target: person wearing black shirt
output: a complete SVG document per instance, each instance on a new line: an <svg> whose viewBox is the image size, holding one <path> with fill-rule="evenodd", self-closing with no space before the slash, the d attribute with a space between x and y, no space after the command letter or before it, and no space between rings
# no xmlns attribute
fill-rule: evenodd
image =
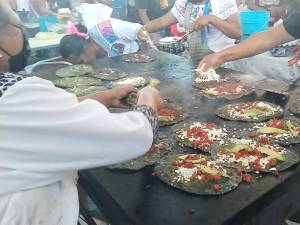
<svg viewBox="0 0 300 225"><path fill-rule="evenodd" d="M199 63L198 68L204 67L206 69L210 67L217 68L222 64L226 62L253 56L267 51L281 44L295 40L300 38L300 1L296 0L292 10L282 24L276 27L264 32L258 33L252 36L247 40L242 42L239 44L216 53L207 56Z"/></svg>
<svg viewBox="0 0 300 225"><path fill-rule="evenodd" d="M138 14L143 24L145 24L154 19L161 16L162 15L161 2L160 0L135 0L136 7L138 11Z"/></svg>

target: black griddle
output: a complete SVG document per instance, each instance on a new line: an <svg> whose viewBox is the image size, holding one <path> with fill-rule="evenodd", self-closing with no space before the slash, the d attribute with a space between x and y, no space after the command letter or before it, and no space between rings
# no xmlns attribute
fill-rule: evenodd
<svg viewBox="0 0 300 225"><path fill-rule="evenodd" d="M280 225L284 219L290 216L300 208L300 166L296 165L277 177L273 175L258 175L253 185L242 184L235 190L222 196L200 196L189 194L166 185L153 175L153 167L151 166L135 172L121 171L111 171L105 168L98 168L82 171L80 175L80 184L103 211L112 225L193 225L219 225L223 224L234 225L251 224L260 225ZM123 63L119 58L99 60L93 64L95 68L110 67L121 69L132 76L136 75L149 76L159 79L161 83L157 88L161 90L163 96L172 98L175 102L188 110L189 118L185 121L212 121L219 125L223 124L232 129L238 129L244 127L244 122L225 121L215 116L214 111L219 107L229 103L256 100L264 100L286 106L288 98L283 98L277 94L272 95L268 92L266 96L264 91L260 90L252 94L233 101L222 99L210 100L199 94L199 90L191 86L194 76L193 67L187 60L181 57L164 53L156 53L160 56L157 61L145 64ZM172 126L160 128L167 135L174 151L183 152L194 152L190 149L178 147L172 137ZM220 69L217 73L226 74L241 74L230 70ZM44 74L48 79L53 80L53 74L41 70L39 74ZM300 152L299 146L294 145L291 149Z"/></svg>

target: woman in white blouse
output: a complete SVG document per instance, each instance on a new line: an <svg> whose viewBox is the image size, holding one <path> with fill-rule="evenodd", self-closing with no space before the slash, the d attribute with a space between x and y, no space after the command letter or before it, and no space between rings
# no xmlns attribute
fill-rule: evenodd
<svg viewBox="0 0 300 225"><path fill-rule="evenodd" d="M142 27L139 33L139 39L145 39L145 31L152 33L174 24L178 22L183 25L187 33L190 33L188 36L189 51L195 64L206 55L213 52L217 52L230 46L234 45L235 39L239 39L242 34L237 5L235 0L177 0L171 10L166 14L161 17L151 21ZM191 33L192 31L201 31Z"/></svg>
<svg viewBox="0 0 300 225"><path fill-rule="evenodd" d="M79 99L74 95L56 87L49 81L37 77L23 78L21 76L9 73L0 73L0 194L0 225L77 225L79 207L76 183L78 170L107 165L127 160L143 154L150 148L157 128L156 112L161 107L161 100L159 92L155 89L149 87L142 89L139 93L138 105L130 112L117 114L108 112L107 107L123 107L120 100L130 92L137 91L132 87L125 87L103 92L97 92ZM7 8L7 0L0 0L0 14L5 15L1 10ZM1 30L7 25L3 24L0 27L0 36L4 35ZM13 17L7 16L7 23ZM4 43L0 37L0 46Z"/></svg>

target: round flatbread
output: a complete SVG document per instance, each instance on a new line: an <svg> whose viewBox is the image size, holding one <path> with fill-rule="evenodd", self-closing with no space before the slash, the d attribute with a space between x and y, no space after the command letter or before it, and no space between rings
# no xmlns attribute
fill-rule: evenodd
<svg viewBox="0 0 300 225"><path fill-rule="evenodd" d="M155 61L157 59L156 56L148 54L149 53L131 53L133 54L128 54L123 56L122 59L124 62L135 63L149 63Z"/></svg>
<svg viewBox="0 0 300 225"><path fill-rule="evenodd" d="M128 75L124 72L120 70L113 68L102 68L104 69L100 69L96 70L94 74L92 74L92 76L103 80L112 81L118 80L127 76Z"/></svg>
<svg viewBox="0 0 300 225"><path fill-rule="evenodd" d="M279 106L271 103L265 102L257 101L255 102L249 102L241 103L229 104L224 106L217 109L216 114L218 116L225 119L236 121L258 122L265 121L274 117L279 117L283 116L283 109Z"/></svg>
<svg viewBox="0 0 300 225"><path fill-rule="evenodd" d="M205 96L211 99L221 98L225 98L231 100L240 98L245 95L247 95L253 92L254 90L253 88L237 83L233 83L223 82L225 83L220 83L216 85L209 86L206 88L201 90L200 93Z"/></svg>
<svg viewBox="0 0 300 225"><path fill-rule="evenodd" d="M235 83L239 82L239 79L235 78L234 78L230 75L223 75L217 74L215 70L212 68L207 69L209 70L204 71L203 68L201 68L195 70L196 74L196 77L194 81L193 82L193 86L200 89L205 89L209 87L211 87L222 84L222 83L227 82Z"/></svg>
<svg viewBox="0 0 300 225"><path fill-rule="evenodd" d="M148 82L148 80L143 77L130 77L122 79L121 79L117 81L111 82L110 85L111 88L126 86L142 87L146 85Z"/></svg>
<svg viewBox="0 0 300 225"><path fill-rule="evenodd" d="M147 153L137 158L121 163L108 166L109 169L117 169L121 170L125 169L130 170L139 170L145 167L146 166L152 165L158 162L162 157L164 155L169 151L169 147L165 140L156 140L155 142Z"/></svg>
<svg viewBox="0 0 300 225"><path fill-rule="evenodd" d="M289 109L291 113L298 115L300 115L300 99L299 99L297 100L296 100L292 102L291 103Z"/></svg>
<svg viewBox="0 0 300 225"><path fill-rule="evenodd" d="M94 68L92 66L83 64L78 64L80 65L75 65L69 66L59 69L56 71L56 75L59 77L75 77L90 74L94 73Z"/></svg>
<svg viewBox="0 0 300 225"><path fill-rule="evenodd" d="M187 155L179 154L170 154L159 161L159 162L155 167L154 172L157 177L167 184L173 187L184 191L190 193L201 195L217 195L224 194L233 190L238 187L241 181L241 176L236 173L234 169L229 168L225 168L208 157L201 155L191 154Z"/></svg>
<svg viewBox="0 0 300 225"><path fill-rule="evenodd" d="M55 80L54 83L56 86L65 88L69 88L81 86L100 86L102 83L103 82L99 79L91 78L87 77L65 77L67 78L63 78Z"/></svg>
<svg viewBox="0 0 300 225"><path fill-rule="evenodd" d="M267 138L269 139L271 143L276 143L282 145L288 145L300 143L300 120L293 118L288 118L284 119L271 119L271 120L267 122L257 123L245 131L241 131L241 134L256 139Z"/></svg>
<svg viewBox="0 0 300 225"><path fill-rule="evenodd" d="M107 88L103 86L75 86L77 87L67 88L66 91L67 91L73 94L74 94L79 97L82 96L84 96L91 93L98 91L102 91L107 90Z"/></svg>
<svg viewBox="0 0 300 225"><path fill-rule="evenodd" d="M262 139L258 141L251 139L242 139L232 138L227 140L221 145L214 145L212 149L212 154L214 159L219 163L229 167L235 168L240 171L251 172L270 172L272 173L285 170L289 168L295 164L299 162L299 157L296 153L276 144L267 143L267 141Z"/></svg>
<svg viewBox="0 0 300 225"><path fill-rule="evenodd" d="M185 120L188 116L188 115L187 111L180 106L172 103L166 103L164 107L158 111L158 116L159 126L168 126L173 125L180 122L181 121Z"/></svg>
<svg viewBox="0 0 300 225"><path fill-rule="evenodd" d="M200 150L206 152L210 152L211 148L211 145L216 142L218 142L227 136L227 132L226 128L218 128L214 123L208 122L194 122L192 123L184 124L177 127L175 131L175 137L177 141L180 145L192 148L196 150Z"/></svg>

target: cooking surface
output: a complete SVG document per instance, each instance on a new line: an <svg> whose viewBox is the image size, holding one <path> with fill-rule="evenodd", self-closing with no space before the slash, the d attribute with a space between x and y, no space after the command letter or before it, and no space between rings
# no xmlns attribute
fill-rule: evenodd
<svg viewBox="0 0 300 225"><path fill-rule="evenodd" d="M221 196L200 196L189 194L166 185L153 175L153 166L147 167L139 171L114 171L104 168L96 168L83 172L92 176L90 184L95 186L97 192L97 181L106 190L134 224L141 225L193 225L242 224L249 221L263 213L259 221L255 220L255 224L276 224L281 217L289 215L299 207L296 203L300 200L298 192L300 184L300 167L296 165L278 177L271 175L259 176L252 185L241 184L236 190ZM220 125L225 123L228 127L237 128L245 127L248 123L226 121L219 118L214 115L215 110L219 107L226 104L236 102L261 99L280 104L284 107L287 102L286 98L278 94L270 94L260 90L237 100L231 101L223 99L210 100L200 95L199 90L192 87L192 83L194 76L193 68L188 61L180 57L159 52L160 59L152 63L144 64L124 63L118 60L99 60L92 65L96 68L109 67L119 68L132 75L150 76L158 79L162 82L157 87L162 92L162 96L171 98L176 103L188 110L189 118L185 121L211 121ZM174 126L161 128L160 131L168 137L174 151L181 151L193 152L193 150L185 149L177 146L172 136ZM46 73L41 70L41 76L53 80L55 71ZM98 193L93 193L95 199L104 194L100 188ZM219 73L229 74L234 72L220 69ZM112 211L111 215L119 216L117 212ZM294 146L290 148L297 151L298 147ZM258 84L260 79L255 79ZM274 81L270 82L274 86Z"/></svg>

